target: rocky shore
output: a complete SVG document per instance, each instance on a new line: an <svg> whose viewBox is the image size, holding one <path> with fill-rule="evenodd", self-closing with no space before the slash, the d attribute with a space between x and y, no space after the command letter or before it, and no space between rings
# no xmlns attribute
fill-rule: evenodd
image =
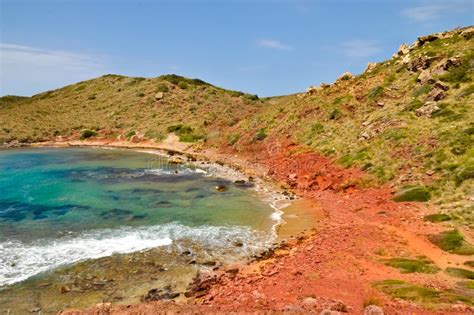
<svg viewBox="0 0 474 315"><path fill-rule="evenodd" d="M317 153L303 152L288 159L288 152L296 150L297 146L288 142L282 142L258 155L238 155L218 152L209 149L196 151L189 147L177 149L175 145L145 144L134 144L99 141L76 141L67 143L44 143L40 145L122 147L144 150L154 149L162 150L184 160L188 159L196 162L228 165L254 179L259 177L275 186L310 202L307 213L311 213L313 226L297 237L277 244L269 251L260 255L247 265L210 268L197 276L184 292L176 292L166 288L151 289L140 304L117 304L110 300L85 310L66 310L61 314L128 314L132 313L151 314L165 310L188 313L218 313L271 311L276 313L367 314L468 314L474 311L469 302L469 293L458 280L445 273L428 274L420 273L405 273L384 263L389 257L425 257L441 268L463 265L469 258L445 252L431 243L428 236L442 232L445 227L423 220L424 216L435 211L429 207L417 203L393 201L394 189L389 186L366 188L362 185L364 173L355 169L340 169ZM411 294L426 290L434 296L429 298L421 297L414 300L390 295L392 282Z"/></svg>

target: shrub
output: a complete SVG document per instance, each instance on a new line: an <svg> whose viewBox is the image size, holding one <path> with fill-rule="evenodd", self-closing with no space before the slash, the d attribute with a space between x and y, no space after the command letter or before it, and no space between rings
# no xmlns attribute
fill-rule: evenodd
<svg viewBox="0 0 474 315"><path fill-rule="evenodd" d="M85 129L87 130L83 130L80 137L81 140L87 139L91 137L93 137L97 135L97 132L91 130Z"/></svg>
<svg viewBox="0 0 474 315"><path fill-rule="evenodd" d="M188 142L192 143L205 138L205 136L200 134L195 133L192 127L186 125L180 124L176 124L178 125L172 125L167 128L167 132L172 132L178 135L181 142Z"/></svg>
<svg viewBox="0 0 474 315"><path fill-rule="evenodd" d="M260 141L264 140L267 136L265 129L261 129L259 130L258 130L254 137L254 140L259 141Z"/></svg>
<svg viewBox="0 0 474 315"><path fill-rule="evenodd" d="M167 85L163 83L161 83L157 86L156 91L157 92L169 92L169 89Z"/></svg>
<svg viewBox="0 0 474 315"><path fill-rule="evenodd" d="M430 192L424 186L408 185L410 186L405 186L400 189L393 199L393 200L398 202L415 201L421 201L421 202L429 200L431 196Z"/></svg>
<svg viewBox="0 0 474 315"><path fill-rule="evenodd" d="M130 138L135 135L136 135L136 132L134 131L129 131L128 133L127 131L126 138L130 139L128 138Z"/></svg>
<svg viewBox="0 0 474 315"><path fill-rule="evenodd" d="M414 100L409 103L409 104L404 107L403 111L414 111L422 107L424 103L417 99Z"/></svg>
<svg viewBox="0 0 474 315"><path fill-rule="evenodd" d="M474 160L472 159L468 161L460 168L455 177L455 184L458 186L466 180L474 178Z"/></svg>
<svg viewBox="0 0 474 315"><path fill-rule="evenodd" d="M421 95L429 93L433 88L433 86L429 84L425 84L416 89L413 93L413 97L417 97Z"/></svg>
<svg viewBox="0 0 474 315"><path fill-rule="evenodd" d="M435 266L434 266L432 261L424 259L417 260L417 259L395 258L384 261L386 265L399 269L403 273L425 273L429 274L436 273L439 269Z"/></svg>
<svg viewBox="0 0 474 315"><path fill-rule="evenodd" d="M178 87L182 89L183 89L183 90L188 88L188 84L186 82L182 81L178 83Z"/></svg>
<svg viewBox="0 0 474 315"><path fill-rule="evenodd" d="M336 119L340 118L341 114L342 114L340 110L338 109L334 109L330 112L329 117L329 119L334 120L338 120Z"/></svg>
<svg viewBox="0 0 474 315"><path fill-rule="evenodd" d="M444 82L455 83L461 83L468 82L472 81L468 62L463 62L462 66L457 67L453 67L449 69L447 73L439 77L440 80Z"/></svg>
<svg viewBox="0 0 474 315"><path fill-rule="evenodd" d="M384 91L384 88L382 86L379 86L372 88L369 92L367 96L369 100L374 100L383 95Z"/></svg>
<svg viewBox="0 0 474 315"><path fill-rule="evenodd" d="M259 100L259 99L258 95L252 94L245 94L244 97L244 99L250 101L254 101Z"/></svg>
<svg viewBox="0 0 474 315"><path fill-rule="evenodd" d="M88 95L88 100L95 100L96 99L96 95L94 94L89 96Z"/></svg>
<svg viewBox="0 0 474 315"><path fill-rule="evenodd" d="M230 96L235 97L239 97L244 95L244 93L240 91L238 91L228 90L227 92Z"/></svg>
<svg viewBox="0 0 474 315"><path fill-rule="evenodd" d="M137 95L139 97L144 97L145 95L145 93L141 92L137 92L136 96Z"/></svg>
<svg viewBox="0 0 474 315"><path fill-rule="evenodd" d="M193 131L192 127L186 125L180 124L175 124L177 125L172 125L167 128L167 130L169 133L173 132L177 134L184 133L190 133Z"/></svg>
<svg viewBox="0 0 474 315"><path fill-rule="evenodd" d="M462 278L464 278L472 280L474 279L474 272L472 271L460 268L448 267L445 271L446 273L455 277Z"/></svg>
<svg viewBox="0 0 474 315"><path fill-rule="evenodd" d="M445 214L433 214L429 215L426 215L424 218L425 221L436 222L443 222L451 220L451 218L449 215Z"/></svg>
<svg viewBox="0 0 474 315"><path fill-rule="evenodd" d="M229 136L228 141L229 145L231 145L231 146L235 144L240 138L240 134L238 133L234 133Z"/></svg>
<svg viewBox="0 0 474 315"><path fill-rule="evenodd" d="M436 235L431 235L429 238L431 242L442 249L456 254L463 255L474 255L474 246L473 246L465 241L463 235L457 230L455 229L450 231L446 231Z"/></svg>
<svg viewBox="0 0 474 315"><path fill-rule="evenodd" d="M464 262L464 265L471 267L474 267L474 260L472 260Z"/></svg>

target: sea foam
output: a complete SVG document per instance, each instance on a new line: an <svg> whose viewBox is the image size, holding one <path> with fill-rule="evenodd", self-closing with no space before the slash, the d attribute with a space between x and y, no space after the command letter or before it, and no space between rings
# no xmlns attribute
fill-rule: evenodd
<svg viewBox="0 0 474 315"><path fill-rule="evenodd" d="M269 245L272 240L267 236L244 226L224 227L210 226L190 227L175 223L154 226L137 228L105 229L57 239L44 239L28 244L17 241L8 241L0 243L0 287L6 285L25 280L37 274L62 266L88 259L93 259L118 254L129 253L158 247L171 245L175 241L186 239L197 241L210 250L216 250L220 248L231 247L234 240L238 239L243 241L245 245L243 249L247 254L255 253Z"/></svg>

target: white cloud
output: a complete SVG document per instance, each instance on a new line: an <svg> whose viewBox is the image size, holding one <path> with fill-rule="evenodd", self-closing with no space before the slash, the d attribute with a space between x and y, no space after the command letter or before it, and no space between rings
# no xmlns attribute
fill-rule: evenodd
<svg viewBox="0 0 474 315"><path fill-rule="evenodd" d="M292 47L284 44L277 40L269 39L262 39L258 41L258 44L263 47L280 50L291 50L294 48Z"/></svg>
<svg viewBox="0 0 474 315"><path fill-rule="evenodd" d="M440 5L425 5L421 6L404 9L402 12L403 15L414 21L419 22L424 22L436 19L440 17L441 13L445 8L444 6Z"/></svg>
<svg viewBox="0 0 474 315"><path fill-rule="evenodd" d="M379 53L382 51L377 42L372 40L352 40L344 43L342 45L343 52L350 57L370 57Z"/></svg>
<svg viewBox="0 0 474 315"><path fill-rule="evenodd" d="M0 43L0 95L9 94L17 94L28 95L59 87L68 84L98 76L105 72L105 68L103 64L103 58L91 55L57 50L50 50L27 46L8 43Z"/></svg>

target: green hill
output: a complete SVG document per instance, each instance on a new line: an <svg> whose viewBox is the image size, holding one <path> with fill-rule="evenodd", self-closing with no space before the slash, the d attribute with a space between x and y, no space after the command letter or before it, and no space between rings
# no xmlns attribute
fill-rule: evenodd
<svg viewBox="0 0 474 315"><path fill-rule="evenodd" d="M289 138L313 151L320 152L343 167L358 167L369 173L368 184L391 183L409 195L399 196L399 200L430 199L459 223L474 226L474 27L470 27L421 37L411 46L402 46L391 60L369 65L365 73L355 76L346 73L333 83L310 88L306 93L259 100L256 96L222 89L199 80L171 75L148 79L109 75L39 94L29 98L3 97L0 101L0 143L18 142L23 143L42 141L59 136L80 137L130 137L134 135L159 141L169 132L177 132L185 142L199 141L204 145L243 151L280 138Z"/></svg>

